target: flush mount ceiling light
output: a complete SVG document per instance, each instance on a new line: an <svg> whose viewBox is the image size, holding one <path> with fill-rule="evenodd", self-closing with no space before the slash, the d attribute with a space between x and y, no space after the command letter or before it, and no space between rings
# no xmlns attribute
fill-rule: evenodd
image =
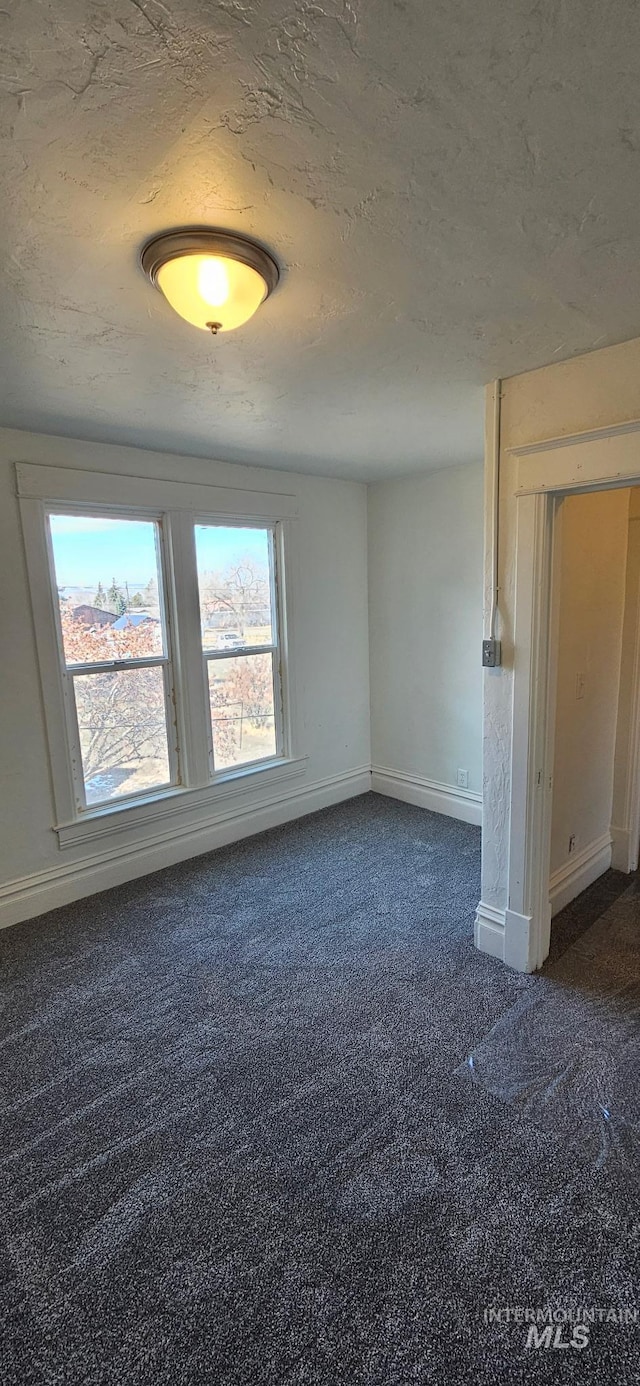
<svg viewBox="0 0 640 1386"><path fill-rule="evenodd" d="M278 283L279 269L271 255L257 243L238 235L221 231L185 229L162 234L149 241L142 251L141 262L144 271L178 314L193 325L214 334L237 328L249 320Z"/></svg>

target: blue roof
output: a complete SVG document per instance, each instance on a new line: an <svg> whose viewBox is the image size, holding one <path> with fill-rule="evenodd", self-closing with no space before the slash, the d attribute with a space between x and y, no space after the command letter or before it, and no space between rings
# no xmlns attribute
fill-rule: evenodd
<svg viewBox="0 0 640 1386"><path fill-rule="evenodd" d="M127 612L120 616L116 621L112 622L110 629L115 630L121 630L130 627L136 627L145 622L150 621L157 623L156 619L144 613L133 613Z"/></svg>

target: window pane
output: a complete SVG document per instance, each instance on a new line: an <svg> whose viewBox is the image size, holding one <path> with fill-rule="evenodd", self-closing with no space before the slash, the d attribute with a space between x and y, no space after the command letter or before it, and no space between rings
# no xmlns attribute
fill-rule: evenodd
<svg viewBox="0 0 640 1386"><path fill-rule="evenodd" d="M203 647L207 649L234 649L243 646L274 644L275 632L271 593L271 534L270 530L216 525L196 525L195 530Z"/></svg>
<svg viewBox="0 0 640 1386"><path fill-rule="evenodd" d="M208 660L208 672L215 769L219 770L277 755L273 689L272 654L242 656L221 660Z"/></svg>
<svg viewBox="0 0 640 1386"><path fill-rule="evenodd" d="M87 805L91 805L166 785L170 780L163 677L162 668L156 667L75 676L74 685Z"/></svg>
<svg viewBox="0 0 640 1386"><path fill-rule="evenodd" d="M92 663L164 654L163 630L159 596L160 584L156 539L157 525L153 522L85 516L66 516L53 514L49 517L65 658L68 663Z"/></svg>

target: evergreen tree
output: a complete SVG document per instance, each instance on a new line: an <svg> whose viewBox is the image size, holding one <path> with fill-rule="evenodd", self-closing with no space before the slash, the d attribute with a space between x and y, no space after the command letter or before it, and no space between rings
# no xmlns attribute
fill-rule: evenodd
<svg viewBox="0 0 640 1386"><path fill-rule="evenodd" d="M118 617L127 611L127 605L126 600L121 588L119 588L114 577L111 585L107 592L107 596L110 605L110 609L115 612Z"/></svg>
<svg viewBox="0 0 640 1386"><path fill-rule="evenodd" d="M152 576L147 583L142 592L142 604L146 607L155 607L158 602L158 593L156 580Z"/></svg>
<svg viewBox="0 0 640 1386"><path fill-rule="evenodd" d="M105 605L105 593L100 581L99 580L93 603L96 608L103 609Z"/></svg>

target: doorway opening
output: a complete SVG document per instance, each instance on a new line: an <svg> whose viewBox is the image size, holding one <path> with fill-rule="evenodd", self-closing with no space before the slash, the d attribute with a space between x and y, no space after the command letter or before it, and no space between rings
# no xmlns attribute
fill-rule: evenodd
<svg viewBox="0 0 640 1386"><path fill-rule="evenodd" d="M625 873L637 870L640 835L640 805L638 753L638 725L640 706L640 487L593 490L559 497L553 512L553 566L550 611L550 737L553 741L549 876L551 920L612 866Z"/></svg>
<svg viewBox="0 0 640 1386"><path fill-rule="evenodd" d="M545 440L505 450L503 516L513 540L508 569L513 586L512 623L505 646L511 676L504 688L513 690L508 715L511 728L511 769L508 798L504 802L506 832L508 896L502 924L496 911L480 906L477 918L477 943L519 970L531 972L539 968L549 953L551 926L550 870L553 808L555 708L558 640L558 603L553 601L561 555L561 509L566 496L640 487L640 420L636 420L584 434ZM623 852L626 832L631 845L634 839L633 814L640 812L632 788L640 782L637 679L628 753L627 820L613 821L611 851Z"/></svg>

